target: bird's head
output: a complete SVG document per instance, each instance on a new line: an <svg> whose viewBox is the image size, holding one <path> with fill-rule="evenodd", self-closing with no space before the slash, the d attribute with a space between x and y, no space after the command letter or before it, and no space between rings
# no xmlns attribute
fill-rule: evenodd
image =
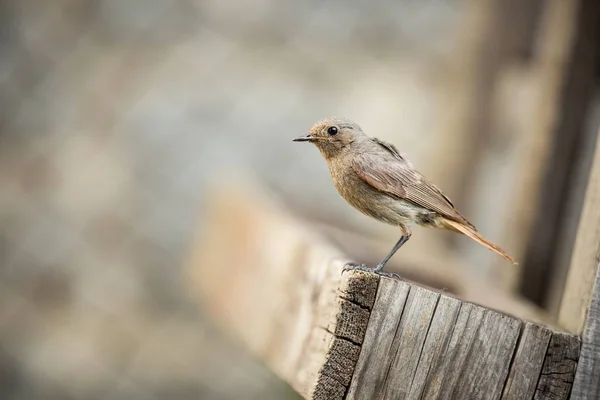
<svg viewBox="0 0 600 400"><path fill-rule="evenodd" d="M300 142L313 142L321 152L325 158L334 156L347 146L352 144L358 139L365 136L361 128L355 123L347 119L335 117L332 117L321 120L312 126L307 135L294 138L293 141Z"/></svg>

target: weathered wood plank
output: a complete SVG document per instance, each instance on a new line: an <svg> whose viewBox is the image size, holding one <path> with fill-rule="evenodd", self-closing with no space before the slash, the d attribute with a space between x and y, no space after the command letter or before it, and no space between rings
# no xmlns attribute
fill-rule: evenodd
<svg viewBox="0 0 600 400"><path fill-rule="evenodd" d="M342 271L347 259L321 237L279 211L271 204L262 208L250 199L249 190L244 190L244 201L233 205L229 203L235 197L228 193L217 200L217 210L211 213L210 235L201 245L195 246L189 282L193 282L192 290L202 293L205 307L221 325L235 335L274 372L286 381L305 398L320 400L384 399L499 399L503 392L508 399L514 393L531 392L532 381L536 383L536 398L563 398L572 379L578 349L572 336L555 334L546 354L542 356L549 337L537 334L543 329L490 309L443 295L411 283L359 271ZM544 362L542 379L538 382L533 378L542 358ZM521 325L525 328L521 340L517 343ZM213 268L226 264L229 268Z"/></svg>
<svg viewBox="0 0 600 400"><path fill-rule="evenodd" d="M379 277L374 274L369 274L358 271L346 271L340 287L337 314L330 322L326 331L331 334L331 344L325 358L323 366L319 371L317 380L311 397L316 400L342 400L347 392L360 352L379 284Z"/></svg>
<svg viewBox="0 0 600 400"><path fill-rule="evenodd" d="M370 309L364 308L357 304L351 302L345 299L340 298L338 301L337 315L329 324L327 330L337 338L343 339L360 346L362 343L368 323L370 315Z"/></svg>
<svg viewBox="0 0 600 400"><path fill-rule="evenodd" d="M418 365L411 383L410 391L407 398L413 400L419 400L423 398L423 392L428 385L437 386L440 382L435 380L431 373L445 352L451 337L461 305L461 301L456 299L441 295L439 299L419 361Z"/></svg>
<svg viewBox="0 0 600 400"><path fill-rule="evenodd" d="M410 286L406 283L398 280L381 278L376 300L372 310L371 316L361 351L346 399L377 399L381 392L382 385L384 384L391 360L388 356L391 352L394 339L408 295Z"/></svg>
<svg viewBox="0 0 600 400"><path fill-rule="evenodd" d="M519 334L521 322L505 315L470 304L447 298L443 297L438 305L439 294L411 285L407 299L403 302L404 292L399 300L403 307L398 307L394 314L385 311L382 318L379 310L386 310L378 303L389 298L389 290L377 298L347 399L354 399L457 398L499 399L501 395ZM391 289L393 285L384 279L379 289Z"/></svg>
<svg viewBox="0 0 600 400"><path fill-rule="evenodd" d="M577 371L573 385L573 394L571 398L574 400L590 400L600 398L600 267L599 265L595 287L588 313L588 320L583 335L583 342L581 346L581 355L578 362Z"/></svg>
<svg viewBox="0 0 600 400"><path fill-rule="evenodd" d="M398 328L393 339L391 351L388 355L392 360L384 386L379 389L384 398L405 399L408 395L417 367L439 297L439 293L414 286L410 290Z"/></svg>
<svg viewBox="0 0 600 400"><path fill-rule="evenodd" d="M581 352L574 381L572 399L590 400L600 398L600 263L597 268L598 271L595 280L594 289L590 303L588 313L588 317L582 340Z"/></svg>
<svg viewBox="0 0 600 400"><path fill-rule="evenodd" d="M355 365L359 356L361 347L344 339L333 337L329 351L325 359L325 363L320 371L312 396L315 400L343 399L347 390L354 371Z"/></svg>
<svg viewBox="0 0 600 400"><path fill-rule="evenodd" d="M536 391L536 387L544 361L548 346L552 333L549 329L530 323L526 323L519 341L518 348L513 361L507 381L504 388L502 399L513 400L531 399Z"/></svg>
<svg viewBox="0 0 600 400"><path fill-rule="evenodd" d="M452 391L452 398L461 399L499 399L508 373L510 364L520 332L521 322L511 317L489 310L484 310L481 322L477 327L473 340L469 349L465 352L466 356L461 355L463 362L455 366L455 371L460 371L460 376Z"/></svg>
<svg viewBox="0 0 600 400"><path fill-rule="evenodd" d="M375 302L377 296L380 277L376 275L359 271L349 270L342 273L349 278L341 280L338 294L341 299L344 299L363 308L371 310Z"/></svg>
<svg viewBox="0 0 600 400"><path fill-rule="evenodd" d="M564 400L569 399L569 395L574 378L575 371L579 357L580 345L580 339L576 336L563 333L554 333L550 341L534 397L535 400Z"/></svg>
<svg viewBox="0 0 600 400"><path fill-rule="evenodd" d="M432 367L430 372L429 383L425 388L423 397L429 399L439 399L448 398L453 391L459 379L467 357L469 348L471 348L475 336L483 318L485 310L472 304L462 302L454 328L451 334L449 344L445 351Z"/></svg>

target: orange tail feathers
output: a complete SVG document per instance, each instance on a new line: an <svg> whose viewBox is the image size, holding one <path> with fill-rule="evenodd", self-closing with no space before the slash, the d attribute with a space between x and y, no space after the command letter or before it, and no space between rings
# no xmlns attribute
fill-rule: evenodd
<svg viewBox="0 0 600 400"><path fill-rule="evenodd" d="M514 265L518 263L506 253L506 252L483 237L472 227L467 226L455 221L444 218L444 225L467 236L496 253Z"/></svg>

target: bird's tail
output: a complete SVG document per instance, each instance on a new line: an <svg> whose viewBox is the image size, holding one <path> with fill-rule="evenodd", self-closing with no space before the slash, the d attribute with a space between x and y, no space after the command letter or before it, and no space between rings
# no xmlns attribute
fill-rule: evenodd
<svg viewBox="0 0 600 400"><path fill-rule="evenodd" d="M467 236L496 253L514 265L518 263L512 258L503 250L486 239L480 235L474 227L470 227L455 221L444 218L443 222L445 226L451 229L459 232Z"/></svg>

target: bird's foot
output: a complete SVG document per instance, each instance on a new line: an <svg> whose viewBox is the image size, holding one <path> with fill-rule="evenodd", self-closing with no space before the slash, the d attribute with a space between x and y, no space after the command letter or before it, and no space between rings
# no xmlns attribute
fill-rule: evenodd
<svg viewBox="0 0 600 400"><path fill-rule="evenodd" d="M375 272L375 268L373 268L369 267L364 264L357 264L349 263L344 266L343 271L350 271L355 270L373 273Z"/></svg>
<svg viewBox="0 0 600 400"><path fill-rule="evenodd" d="M362 271L370 273L374 273L378 275L390 278L397 279L402 279L401 276L395 273L386 272L381 269L369 267L364 264L357 264L349 263L344 266L343 271L350 271L355 270Z"/></svg>

